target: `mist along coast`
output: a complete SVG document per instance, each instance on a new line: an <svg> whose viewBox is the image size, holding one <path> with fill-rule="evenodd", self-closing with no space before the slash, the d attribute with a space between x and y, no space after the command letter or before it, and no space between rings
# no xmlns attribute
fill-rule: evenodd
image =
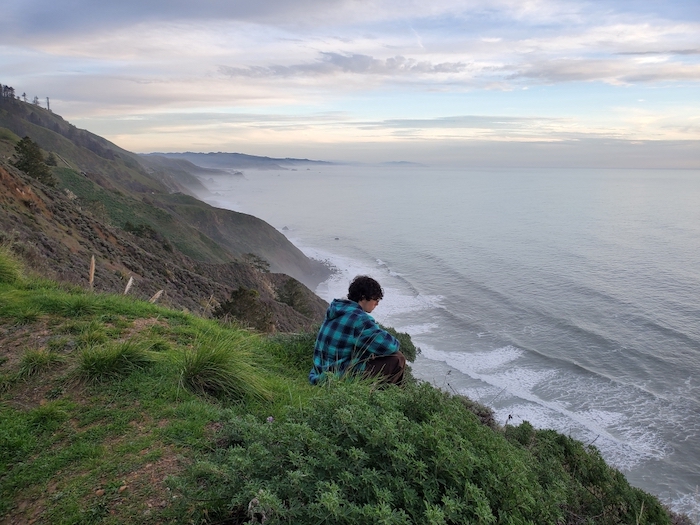
<svg viewBox="0 0 700 525"><path fill-rule="evenodd" d="M311 257L328 262L340 270L315 290L326 300L345 295L348 279L363 272L378 278L385 288L385 299L374 313L378 320L410 333L423 352L412 368L418 377L493 407L501 424L528 421L539 428L551 428L596 446L608 462L621 470L633 484L654 494L676 511L687 512L697 523L700 513L700 348L700 249L700 172L689 170L469 170L416 167L323 166L296 170L244 170L243 176L214 176L202 181L208 190L199 196L211 204L255 215L275 226Z"/></svg>

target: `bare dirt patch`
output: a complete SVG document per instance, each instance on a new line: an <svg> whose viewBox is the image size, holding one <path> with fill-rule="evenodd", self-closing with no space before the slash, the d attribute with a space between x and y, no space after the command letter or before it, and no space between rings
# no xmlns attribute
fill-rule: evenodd
<svg viewBox="0 0 700 525"><path fill-rule="evenodd" d="M169 325L164 320L157 318L150 318L144 319L140 318L133 321L131 327L127 328L124 334L124 339L128 339L133 337L137 335L151 327L158 326L166 327Z"/></svg>
<svg viewBox="0 0 700 525"><path fill-rule="evenodd" d="M0 327L0 359L5 370L12 369L16 369L23 355L26 350L44 348L53 334L48 328L48 322L45 318L36 322L25 325L11 325L7 324Z"/></svg>

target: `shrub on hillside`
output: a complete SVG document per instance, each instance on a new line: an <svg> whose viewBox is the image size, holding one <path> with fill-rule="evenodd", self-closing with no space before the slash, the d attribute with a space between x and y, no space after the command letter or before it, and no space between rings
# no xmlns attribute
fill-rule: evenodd
<svg viewBox="0 0 700 525"><path fill-rule="evenodd" d="M409 362L414 362L417 355L421 352L420 348L415 346L409 334L407 333L399 332L391 327L382 326L382 328L398 339L401 351Z"/></svg>
<svg viewBox="0 0 700 525"><path fill-rule="evenodd" d="M309 405L293 410L285 420L261 420L252 416L233 420L225 431L224 442L227 446L208 460L195 466L190 473L187 504L201 514L193 517L195 521L206 513L210 519L223 521L252 512L265 515L268 524L286 523L305 524L354 524L543 523L555 523L562 516L557 502L538 481L528 462L528 454L478 422L459 401L426 384L373 390L360 382L342 382L328 384Z"/></svg>
<svg viewBox="0 0 700 525"><path fill-rule="evenodd" d="M481 424L456 396L450 396L425 383L404 388L373 389L362 383L341 381L327 385L310 404L291 410L285 420L248 416L231 420L218 443L224 447L192 468L182 488L192 521L251 523L264 518L266 524L427 524L442 525L466 523L503 524L669 524L669 517L654 498L630 486L620 473L607 466L595 451L550 430L533 436L526 424L509 432L509 439Z"/></svg>
<svg viewBox="0 0 700 525"><path fill-rule="evenodd" d="M566 514L566 524L586 523L593 515L596 524L661 524L670 522L668 513L655 498L639 489L630 486L622 473L606 464L597 449L553 430L537 430L527 421L516 427L507 427L505 433L508 440L530 452L537 461L533 462L540 483L557 486L564 499L563 508Z"/></svg>
<svg viewBox="0 0 700 525"><path fill-rule="evenodd" d="M225 319L232 318L245 325L262 332L270 332L273 326L273 317L269 307L261 300L257 291L240 286L237 290L233 291L229 299L221 303L213 312L214 317Z"/></svg>
<svg viewBox="0 0 700 525"><path fill-rule="evenodd" d="M26 135L15 147L15 153L17 160L14 164L15 167L32 177L49 186L54 186L58 183L51 173L50 169L45 162L39 146Z"/></svg>
<svg viewBox="0 0 700 525"><path fill-rule="evenodd" d="M47 166L53 166L53 167L57 166L57 159L54 153L50 152L45 162Z"/></svg>
<svg viewBox="0 0 700 525"><path fill-rule="evenodd" d="M264 273L268 273L270 270L270 263L265 259L253 253L247 253L242 256L243 261L251 266L258 271Z"/></svg>
<svg viewBox="0 0 700 525"><path fill-rule="evenodd" d="M301 283L295 279L289 277L277 292L278 298L279 301L289 306L303 315L308 316L312 315L309 307L308 300Z"/></svg>

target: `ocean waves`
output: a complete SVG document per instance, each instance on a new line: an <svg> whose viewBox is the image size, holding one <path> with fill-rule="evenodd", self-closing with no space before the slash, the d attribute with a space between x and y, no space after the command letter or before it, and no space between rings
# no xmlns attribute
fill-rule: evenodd
<svg viewBox="0 0 700 525"><path fill-rule="evenodd" d="M675 509L700 518L700 503L696 488L700 483L700 310L697 299L700 295L700 228L695 207L668 207L668 203L684 202L679 187L700 194L699 173L657 172L582 170L521 173L517 170L473 171L423 170L411 171L337 166L306 175L270 172L247 172L245 180L216 181L219 201L229 198L280 229L309 256L329 262L339 270L316 291L327 300L345 296L350 279L359 273L375 276L385 288L385 298L374 313L378 321L409 333L423 352L414 365L414 374L446 390L458 392L493 407L500 423L517 424L526 419L537 427L552 428L598 447L607 461L623 470L632 483L658 495ZM630 189L644 196L644 206L631 206L628 199Z"/></svg>

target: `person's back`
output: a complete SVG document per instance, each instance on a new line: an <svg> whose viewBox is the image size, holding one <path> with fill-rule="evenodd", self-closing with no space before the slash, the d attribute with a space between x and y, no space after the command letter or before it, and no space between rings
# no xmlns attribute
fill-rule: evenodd
<svg viewBox="0 0 700 525"><path fill-rule="evenodd" d="M313 364L309 379L312 384L317 384L329 375L340 376L349 373L370 376L381 376L383 380L394 383L400 383L403 379L403 373L406 361L399 349L399 341L379 326L370 315L384 295L378 281L366 276L357 276L350 285L347 299L334 299L328 309L325 319L319 331L315 344Z"/></svg>

